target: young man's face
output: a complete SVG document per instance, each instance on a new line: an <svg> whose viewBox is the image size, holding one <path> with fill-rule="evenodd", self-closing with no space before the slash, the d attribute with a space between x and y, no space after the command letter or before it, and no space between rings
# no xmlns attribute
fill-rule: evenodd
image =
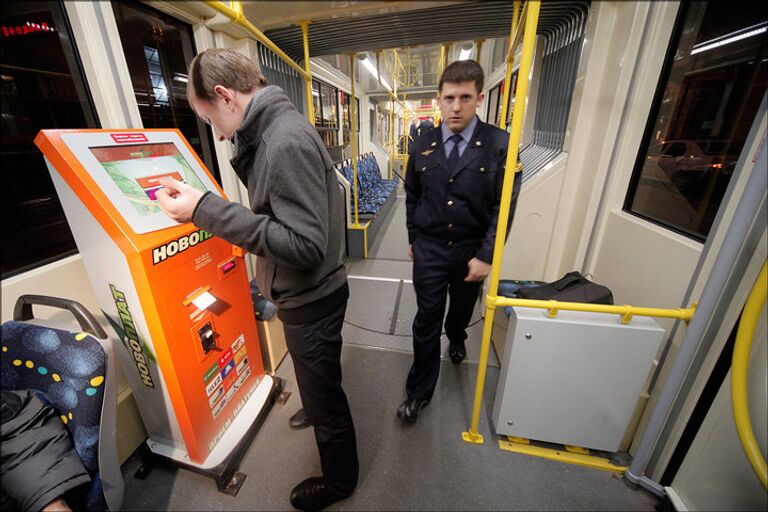
<svg viewBox="0 0 768 512"><path fill-rule="evenodd" d="M438 101L442 117L442 122L446 123L448 128L455 133L459 133L467 127L475 115L476 110L482 102L485 94L477 92L474 81L466 81L464 82L444 82L441 90L438 95Z"/></svg>
<svg viewBox="0 0 768 512"><path fill-rule="evenodd" d="M243 119L243 115L234 103L237 92L225 88L217 89L222 86L217 86L215 90L216 96L211 100L202 100L192 95L188 98L191 106L201 120L210 125L213 129L216 140L222 141L231 139L235 131L241 126Z"/></svg>

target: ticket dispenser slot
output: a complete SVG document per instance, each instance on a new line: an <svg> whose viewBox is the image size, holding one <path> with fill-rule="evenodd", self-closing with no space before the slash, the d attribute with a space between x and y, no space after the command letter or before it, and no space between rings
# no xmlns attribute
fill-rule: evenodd
<svg viewBox="0 0 768 512"><path fill-rule="evenodd" d="M217 348L216 341L217 334L215 332L211 323L207 322L198 330L198 334L200 338L201 345L205 354Z"/></svg>
<svg viewBox="0 0 768 512"><path fill-rule="evenodd" d="M217 332L213 317L211 313L206 313L196 322L190 330L191 339L198 357L198 361L202 362L212 353L221 352L219 345L220 333Z"/></svg>

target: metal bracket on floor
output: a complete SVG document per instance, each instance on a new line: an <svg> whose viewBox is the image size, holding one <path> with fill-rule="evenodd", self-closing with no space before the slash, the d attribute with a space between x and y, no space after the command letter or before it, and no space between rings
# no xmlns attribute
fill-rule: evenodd
<svg viewBox="0 0 768 512"><path fill-rule="evenodd" d="M142 464L134 476L138 479L145 479L156 465L162 463L191 471L214 479L219 492L232 496L236 496L248 475L238 471L240 461L249 447L274 404L284 395L282 379L273 376L273 384L264 407L229 455L218 465L209 469L205 469L178 461L152 452L145 441L139 448ZM290 397L290 391L286 394Z"/></svg>
<svg viewBox="0 0 768 512"><path fill-rule="evenodd" d="M513 452L586 467L599 470L622 474L629 468L626 466L619 466L614 464L607 458L600 456L590 454L590 450L581 447L567 446L560 448L552 448L535 444L526 439L514 438L508 437L508 440L499 439L499 445L500 449Z"/></svg>

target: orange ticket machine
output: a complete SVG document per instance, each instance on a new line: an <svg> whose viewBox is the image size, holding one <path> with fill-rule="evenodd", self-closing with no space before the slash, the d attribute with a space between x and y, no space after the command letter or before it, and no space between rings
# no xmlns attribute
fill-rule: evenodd
<svg viewBox="0 0 768 512"><path fill-rule="evenodd" d="M190 223L180 225L161 212L155 195L160 177L169 176L221 196L225 196L179 130L42 130L34 141L44 156L100 307L116 332L122 369L131 387L148 435L147 446L152 452L204 473L227 466L245 448L279 393L280 380L264 374L243 251Z"/></svg>

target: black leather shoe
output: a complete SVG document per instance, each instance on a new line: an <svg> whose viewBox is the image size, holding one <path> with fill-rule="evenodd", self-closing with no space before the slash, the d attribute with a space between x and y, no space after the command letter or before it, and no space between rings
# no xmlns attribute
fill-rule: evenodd
<svg viewBox="0 0 768 512"><path fill-rule="evenodd" d="M449 346L449 356L451 360L454 364L458 364L462 362L466 357L466 349L464 345L454 344L451 343Z"/></svg>
<svg viewBox="0 0 768 512"><path fill-rule="evenodd" d="M310 425L302 407L289 419L289 424L291 428L296 429L301 429L309 427Z"/></svg>
<svg viewBox="0 0 768 512"><path fill-rule="evenodd" d="M413 422L417 419L419 411L425 407L429 402L429 400L424 400L406 399L398 408L397 413L398 417L408 422Z"/></svg>
<svg viewBox="0 0 768 512"><path fill-rule="evenodd" d="M291 491L290 502L294 508L305 511L319 511L336 502L346 498L350 494L340 494L331 490L326 485L326 480L322 477L310 477L299 484Z"/></svg>

